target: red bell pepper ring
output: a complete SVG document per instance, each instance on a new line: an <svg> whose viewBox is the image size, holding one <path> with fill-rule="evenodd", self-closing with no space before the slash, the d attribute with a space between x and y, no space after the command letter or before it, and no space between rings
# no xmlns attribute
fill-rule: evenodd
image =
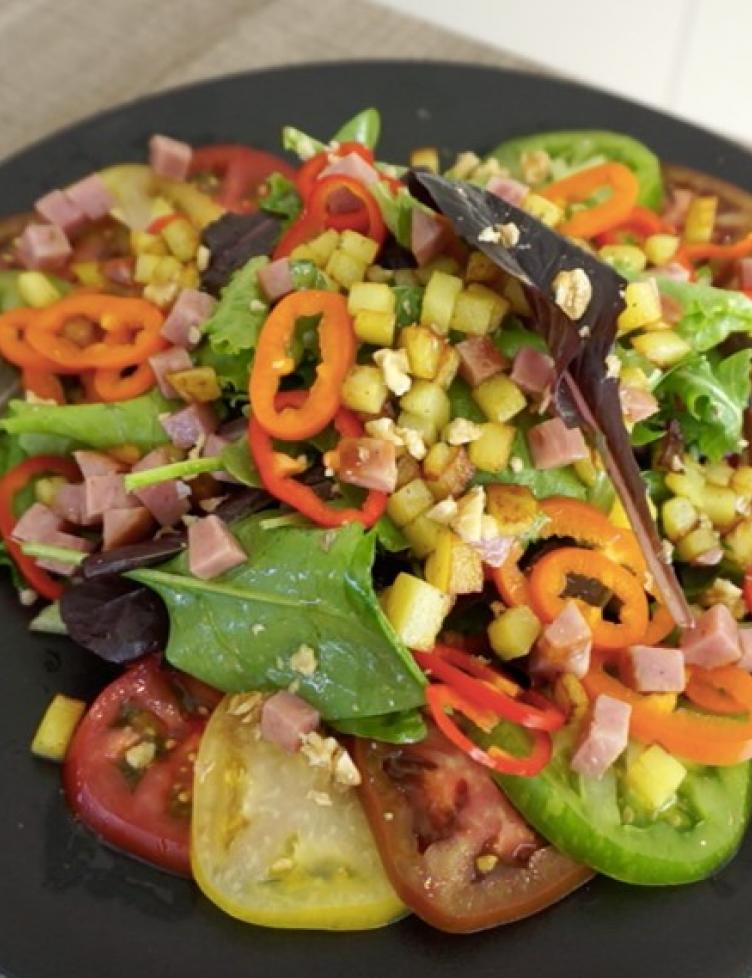
<svg viewBox="0 0 752 978"><path fill-rule="evenodd" d="M415 659L423 669L455 690L465 699L478 709L492 713L527 728L552 732L562 727L566 719L563 713L542 695L534 691L526 691L487 665L478 658L451 646L441 644L436 646L429 652L413 652Z"/></svg>
<svg viewBox="0 0 752 978"><path fill-rule="evenodd" d="M478 709L455 689L445 684L433 684L426 689L426 701L434 721L439 729L450 742L466 753L473 760L496 772L531 777L539 773L551 759L552 745L550 736L546 731L536 730L528 731L532 741L530 753L521 758L493 745L486 751L471 741L452 718L446 712L447 708L462 714L478 727L488 733L497 725L498 717L492 712Z"/></svg>
<svg viewBox="0 0 752 978"><path fill-rule="evenodd" d="M658 233L669 233L671 229L658 214L643 206L637 205L632 210L626 219L619 224L603 232L596 237L596 241L599 246L621 243L624 235L630 234L643 239Z"/></svg>
<svg viewBox="0 0 752 978"><path fill-rule="evenodd" d="M237 144L217 144L200 147L194 150L189 171L191 176L201 173L211 173L220 179L220 187L213 195L218 202L229 210L237 212L250 212L256 210L259 193L266 179L274 172L278 172L288 180L295 181L297 172L288 162L272 153Z"/></svg>
<svg viewBox="0 0 752 978"><path fill-rule="evenodd" d="M337 150L324 150L314 155L302 165L295 177L295 184L303 200L308 200L323 170L332 162L354 153L362 158L367 164L374 165L374 154L369 148L358 142L345 142L338 145Z"/></svg>
<svg viewBox="0 0 752 978"><path fill-rule="evenodd" d="M35 477L50 473L63 476L70 481L78 481L81 474L73 459L61 456L41 455L26 459L14 466L0 478L0 534L10 555L31 587L43 597L51 601L59 600L63 592L63 587L36 564L35 560L24 554L18 544L11 536L17 521L13 511L13 502L16 495Z"/></svg>
<svg viewBox="0 0 752 978"><path fill-rule="evenodd" d="M276 498L290 506L321 527L334 528L358 521L367 528L373 525L385 512L388 497L386 493L372 490L368 492L361 508L334 508L318 497L311 488L286 474L269 435L253 415L249 422L248 432L250 451L263 485ZM334 416L334 427L342 437L360 437L363 433L363 428L356 415L341 407ZM278 410L288 407L298 408L305 404L308 394L306 390L285 391L276 395L275 405Z"/></svg>

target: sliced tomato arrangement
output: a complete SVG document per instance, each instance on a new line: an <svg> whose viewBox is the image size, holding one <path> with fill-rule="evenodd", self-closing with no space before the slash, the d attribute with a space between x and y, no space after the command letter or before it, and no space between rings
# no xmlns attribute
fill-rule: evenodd
<svg viewBox="0 0 752 978"><path fill-rule="evenodd" d="M205 722L220 697L213 689L170 669L163 669L154 656L138 663L105 688L84 717L70 744L63 770L63 782L67 801L81 822L110 844L159 867L183 875L190 876L189 838L193 790L193 767Z"/></svg>
<svg viewBox="0 0 752 978"><path fill-rule="evenodd" d="M296 171L287 161L275 154L238 144L213 144L197 148L193 151L190 174L194 179L211 176L219 183L210 189L216 201L231 211L248 212L256 210L266 179L276 171L289 180L295 180Z"/></svg>

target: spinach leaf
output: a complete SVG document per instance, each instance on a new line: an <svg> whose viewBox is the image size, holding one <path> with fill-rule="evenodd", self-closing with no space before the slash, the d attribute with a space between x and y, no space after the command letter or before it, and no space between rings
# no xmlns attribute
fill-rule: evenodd
<svg viewBox="0 0 752 978"><path fill-rule="evenodd" d="M287 226L297 219L302 209L302 201L295 184L280 173L274 171L265 181L267 192L258 199L260 208L283 219L283 226Z"/></svg>
<svg viewBox="0 0 752 978"><path fill-rule="evenodd" d="M546 344L542 337L525 328L515 316L509 316L504 322L503 326L493 334L492 339L499 352L509 359L513 359L522 347L529 347L542 353L548 353Z"/></svg>
<svg viewBox="0 0 752 978"><path fill-rule="evenodd" d="M411 243L412 215L414 210L422 210L426 213L433 214L434 212L410 193L406 187L401 187L395 192L385 181L379 181L369 188L380 208L384 222L401 246L409 248Z"/></svg>
<svg viewBox="0 0 752 978"><path fill-rule="evenodd" d="M211 316L203 327L203 332L215 352L234 356L244 351L255 349L259 334L269 310L258 281L258 270L269 262L267 256L257 256L250 259L244 266L233 273L227 285L222 289L220 299Z"/></svg>
<svg viewBox="0 0 752 978"><path fill-rule="evenodd" d="M460 377L456 377L449 386L448 393L450 404L451 418L464 418L477 423L484 423L487 419L472 397L470 385Z"/></svg>
<svg viewBox="0 0 752 978"><path fill-rule="evenodd" d="M72 445L81 445L97 449L107 449L126 444L133 444L145 452L168 442L168 437L159 420L160 415L171 410L175 406L155 390L148 394L131 400L120 402L62 406L30 403L22 400L14 400L9 403L7 416L0 421L0 428L13 435L53 435L68 439Z"/></svg>
<svg viewBox="0 0 752 978"><path fill-rule="evenodd" d="M249 557L248 562L218 578L206 582L189 576L185 554L157 568L133 571L128 576L158 591L168 609L172 625L165 655L172 664L227 692L254 689L288 688L294 681L301 694L329 720L379 715L415 708L423 703L423 676L382 612L372 584L371 573L376 537L355 523L335 532L293 527L263 529L264 517L251 517L233 525L233 531ZM314 649L317 667L310 677L294 671L289 659L304 643Z"/></svg>
<svg viewBox="0 0 752 978"><path fill-rule="evenodd" d="M394 553L400 552L408 549L409 545L401 530L393 521L390 517L383 515L375 524L373 530L376 536L378 544L384 549L389 552Z"/></svg>
<svg viewBox="0 0 752 978"><path fill-rule="evenodd" d="M258 473L249 452L248 442L245 437L241 437L226 447L220 454L226 471L240 482L252 488L260 488L262 484Z"/></svg>
<svg viewBox="0 0 752 978"><path fill-rule="evenodd" d="M722 360L699 357L680 365L668 374L655 390L668 413L675 415L680 424L685 443L694 447L713 462L730 453L738 451L743 427L743 414L749 402L751 390L750 371L752 364L752 350L742 350ZM680 400L687 410L674 410L674 396Z"/></svg>
<svg viewBox="0 0 752 978"><path fill-rule="evenodd" d="M381 129L381 117L377 108L366 108L342 125L333 136L333 141L340 142L357 142L373 150L378 142Z"/></svg>
<svg viewBox="0 0 752 978"><path fill-rule="evenodd" d="M395 324L399 328L419 322L422 306L424 291L423 287L415 285L397 285L392 287L395 297Z"/></svg>
<svg viewBox="0 0 752 978"><path fill-rule="evenodd" d="M680 282L658 277L659 292L678 301L682 305L683 314L677 330L697 352L704 352L718 345L731 335L739 332L752 333L752 300L741 293L700 284Z"/></svg>
<svg viewBox="0 0 752 978"><path fill-rule="evenodd" d="M381 716L338 720L331 724L337 731L343 734L395 744L407 744L421 742L427 736L427 729L421 713L415 709Z"/></svg>
<svg viewBox="0 0 752 978"><path fill-rule="evenodd" d="M253 350L242 350L235 354L220 352L215 349L208 338L205 338L193 354L196 365L212 367L217 375L218 382L231 401L235 402L247 400L248 384L250 366L253 356Z"/></svg>

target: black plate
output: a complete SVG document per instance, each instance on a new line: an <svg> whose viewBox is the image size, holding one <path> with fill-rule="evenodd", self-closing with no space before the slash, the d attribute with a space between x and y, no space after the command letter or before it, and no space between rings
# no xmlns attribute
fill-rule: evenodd
<svg viewBox="0 0 752 978"><path fill-rule="evenodd" d="M600 879L542 915L506 928L468 937L446 937L411 917L385 930L361 934L289 933L257 929L236 923L202 899L190 883L174 879L104 848L71 822L60 795L57 769L32 759L27 746L46 702L55 691L91 696L107 673L68 642L31 636L25 631L26 616L5 581L0 589L2 632L2 706L0 713L0 970L16 978L95 978L204 978L211 975L346 976L514 976L518 978L633 978L639 974L676 978L746 978L752 971L752 839L730 866L711 881L679 889L639 889ZM752 157L730 142L661 114L588 88L508 72L442 64L373 63L306 67L242 75L171 92L115 110L52 137L0 166L0 214L26 209L39 194L110 162L143 159L148 136L158 130L193 142L240 141L276 150L280 125L291 122L324 137L362 106L379 105L384 119L382 158L402 161L411 146L435 144L452 152L465 148L488 149L503 137L551 128L600 127L627 131L649 143L662 157L717 174L752 191Z"/></svg>

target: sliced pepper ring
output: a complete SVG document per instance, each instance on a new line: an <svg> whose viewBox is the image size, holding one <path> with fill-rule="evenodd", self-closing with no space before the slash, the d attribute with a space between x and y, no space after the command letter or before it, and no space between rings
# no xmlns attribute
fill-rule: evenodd
<svg viewBox="0 0 752 978"><path fill-rule="evenodd" d="M290 293L276 305L264 323L259 339L250 378L249 393L254 420L271 436L284 440L301 440L316 435L332 421L340 405L342 383L355 358L356 342L346 298L340 294L321 290ZM320 316L318 334L321 360L316 369L316 380L304 398L297 396L294 407L289 400L280 402L276 400L282 378L292 373L295 367L290 351L298 318Z"/></svg>
<svg viewBox="0 0 752 978"><path fill-rule="evenodd" d="M117 297L99 294L74 293L40 311L27 327L26 338L31 348L53 361L57 373L61 368L79 371L95 369L120 369L137 365L162 349L167 345L160 332L164 317L157 307L142 299ZM106 335L127 330L132 339L117 343L99 339L83 347L64 336L64 328L67 322L78 317L86 318L101 328Z"/></svg>
<svg viewBox="0 0 752 978"><path fill-rule="evenodd" d="M64 390L58 377L52 371L27 368L23 370L21 379L24 390L33 394L37 397L46 400L53 401L59 405L64 405L66 401Z"/></svg>
<svg viewBox="0 0 752 978"><path fill-rule="evenodd" d="M153 370L147 360L133 368L130 374L126 372L128 368L110 370L106 369L95 370L87 379L85 383L87 391L93 400L108 403L129 400L137 397L147 392L153 388L156 382L156 378Z"/></svg>
<svg viewBox="0 0 752 978"><path fill-rule="evenodd" d="M607 162L578 171L543 188L539 193L556 204L583 203L597 191L605 187L610 188L612 192L608 199L585 210L577 212L557 227L561 233L576 237L591 238L623 223L629 216L638 200L639 184L632 170L619 162Z"/></svg>
<svg viewBox="0 0 752 978"><path fill-rule="evenodd" d="M20 307L11 310L0 316L0 354L4 359L18 368L53 373L77 373L79 368L63 368L29 344L27 337L28 327L39 317L39 310L25 307Z"/></svg>
<svg viewBox="0 0 752 978"><path fill-rule="evenodd" d="M550 759L552 751L551 736L542 730L529 730L528 734L532 741L531 749L528 755L520 757L493 745L487 751L473 743L445 711L449 709L459 712L487 734L497 725L498 717L492 712L478 709L452 687L442 684L432 684L426 690L426 701L434 721L439 729L449 741L469 755L471 759L497 772L529 777L536 775L544 768Z"/></svg>
<svg viewBox="0 0 752 978"><path fill-rule="evenodd" d="M579 599L574 598L592 630L593 645L600 648L617 649L643 641L648 624L648 605L643 586L632 573L598 552L574 547L564 547L544 555L533 567L529 577L530 595L533 609L542 620L552 622L564 608L567 600L565 593L571 576L593 579L613 594L620 604L617 623L604 620L601 609Z"/></svg>

